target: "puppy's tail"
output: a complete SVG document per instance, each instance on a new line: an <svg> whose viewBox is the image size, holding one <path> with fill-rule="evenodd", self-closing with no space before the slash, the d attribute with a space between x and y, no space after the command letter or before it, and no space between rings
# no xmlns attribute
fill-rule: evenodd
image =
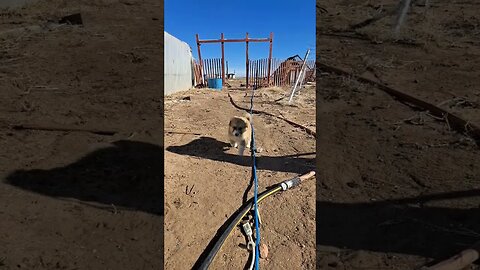
<svg viewBox="0 0 480 270"><path fill-rule="evenodd" d="M251 113L246 113L245 112L244 117L250 121L251 122L252 122L252 118L250 114Z"/></svg>

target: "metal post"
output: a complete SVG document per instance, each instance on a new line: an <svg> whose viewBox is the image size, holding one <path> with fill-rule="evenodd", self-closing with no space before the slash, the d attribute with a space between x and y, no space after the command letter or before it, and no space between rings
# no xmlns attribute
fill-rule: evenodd
<svg viewBox="0 0 480 270"><path fill-rule="evenodd" d="M249 64L248 47L248 33L246 33L246 89L250 88L249 87Z"/></svg>
<svg viewBox="0 0 480 270"><path fill-rule="evenodd" d="M273 33L271 31L270 36L270 42L269 55L268 62L268 66L267 83L269 87L270 85L270 78L271 70L272 54L273 37Z"/></svg>
<svg viewBox="0 0 480 270"><path fill-rule="evenodd" d="M225 66L224 49L224 35L225 34L221 33L221 41L222 57L222 85L225 85Z"/></svg>
<svg viewBox="0 0 480 270"><path fill-rule="evenodd" d="M200 72L202 83L204 86L205 84L203 72L203 64L201 56L201 51L200 47L201 45L199 41L199 36L200 35L196 34L196 38L198 51L198 54L200 66Z"/></svg>
<svg viewBox="0 0 480 270"><path fill-rule="evenodd" d="M308 49L303 62L299 73L295 82L295 84L293 88L289 99L289 103L291 103L292 100L298 83L301 76L302 76L302 72L304 69L306 62L307 59L310 52L310 49Z"/></svg>
<svg viewBox="0 0 480 270"><path fill-rule="evenodd" d="M304 71L301 75L300 82L299 80L299 85L298 87L299 91L302 89L303 83L305 79L307 66L305 66Z"/></svg>
<svg viewBox="0 0 480 270"><path fill-rule="evenodd" d="M410 7L410 4L411 0L402 0L399 4L398 12L396 21L394 27L394 34L397 35L399 34L400 29L402 25L405 20L407 13Z"/></svg>
<svg viewBox="0 0 480 270"><path fill-rule="evenodd" d="M205 72L204 68L211 68L213 69L208 71L208 75L212 75L209 72L215 72L216 65L215 67L216 61L209 62L211 61L202 62L200 45L204 43L221 43L222 49L221 69L222 77L222 81L224 84L226 79L225 72L225 65L224 44L228 42L246 42L246 88L248 89L254 76L253 71L249 70L251 69L249 61L248 51L249 43L252 42L270 42L270 47L268 63L262 63L263 68L267 68L264 66L268 65L268 69L261 71L263 75L267 71L267 84L270 84L270 77L272 70L272 55L273 33L270 33L270 38L249 38L246 32L246 39L225 39L223 33L221 33L221 39L215 40L200 40L197 33L196 38L198 50L200 66L200 71L202 78L203 83L205 84ZM213 66L206 66L208 64ZM252 78L249 77L252 76Z"/></svg>

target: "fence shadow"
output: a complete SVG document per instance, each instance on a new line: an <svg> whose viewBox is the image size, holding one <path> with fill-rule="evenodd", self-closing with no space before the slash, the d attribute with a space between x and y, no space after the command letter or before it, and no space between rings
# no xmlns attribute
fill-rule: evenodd
<svg viewBox="0 0 480 270"><path fill-rule="evenodd" d="M170 146L165 149L170 152L178 154L203 158L211 160L230 163L246 167L251 167L252 163L249 151L246 148L245 156L239 156L236 154L230 154L223 152L229 148L230 148L230 144L222 142L210 137L201 137L184 145L178 146ZM257 169L274 171L287 172L302 174L315 168L315 157L309 158L299 157L303 154L298 155L276 156L269 156L259 155L256 159ZM307 153L305 155L313 155L316 153Z"/></svg>
<svg viewBox="0 0 480 270"><path fill-rule="evenodd" d="M163 216L164 204L163 159L164 155L163 150L160 146L142 142L132 141L116 141L110 147L99 149L89 154L77 161L69 165L48 170L17 170L6 177L6 183L22 189L53 197L73 198L86 202L94 202L109 206L113 204L118 208L126 208L150 213Z"/></svg>
<svg viewBox="0 0 480 270"><path fill-rule="evenodd" d="M444 259L472 245L480 239L480 206L468 209L456 209L440 207L433 207L421 206L429 200L441 200L470 197L480 197L480 189L466 191L453 192L400 200L369 203L360 203L354 204L317 201L316 205L317 221L317 245L333 246L355 250L366 250L375 252L408 254L437 259Z"/></svg>

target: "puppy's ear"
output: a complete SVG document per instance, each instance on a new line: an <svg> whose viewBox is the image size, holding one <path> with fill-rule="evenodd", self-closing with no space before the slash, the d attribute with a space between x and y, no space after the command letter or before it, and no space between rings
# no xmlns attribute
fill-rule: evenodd
<svg viewBox="0 0 480 270"><path fill-rule="evenodd" d="M244 117L250 121L251 123L252 121L252 119L250 114L249 113L245 113L244 116Z"/></svg>

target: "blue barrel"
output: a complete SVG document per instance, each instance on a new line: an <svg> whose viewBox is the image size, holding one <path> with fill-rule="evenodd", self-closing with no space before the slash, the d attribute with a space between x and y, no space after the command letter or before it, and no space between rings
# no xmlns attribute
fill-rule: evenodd
<svg viewBox="0 0 480 270"><path fill-rule="evenodd" d="M213 79L209 79L207 80L208 86L209 88L218 89L222 89L222 79L220 78L215 78Z"/></svg>

